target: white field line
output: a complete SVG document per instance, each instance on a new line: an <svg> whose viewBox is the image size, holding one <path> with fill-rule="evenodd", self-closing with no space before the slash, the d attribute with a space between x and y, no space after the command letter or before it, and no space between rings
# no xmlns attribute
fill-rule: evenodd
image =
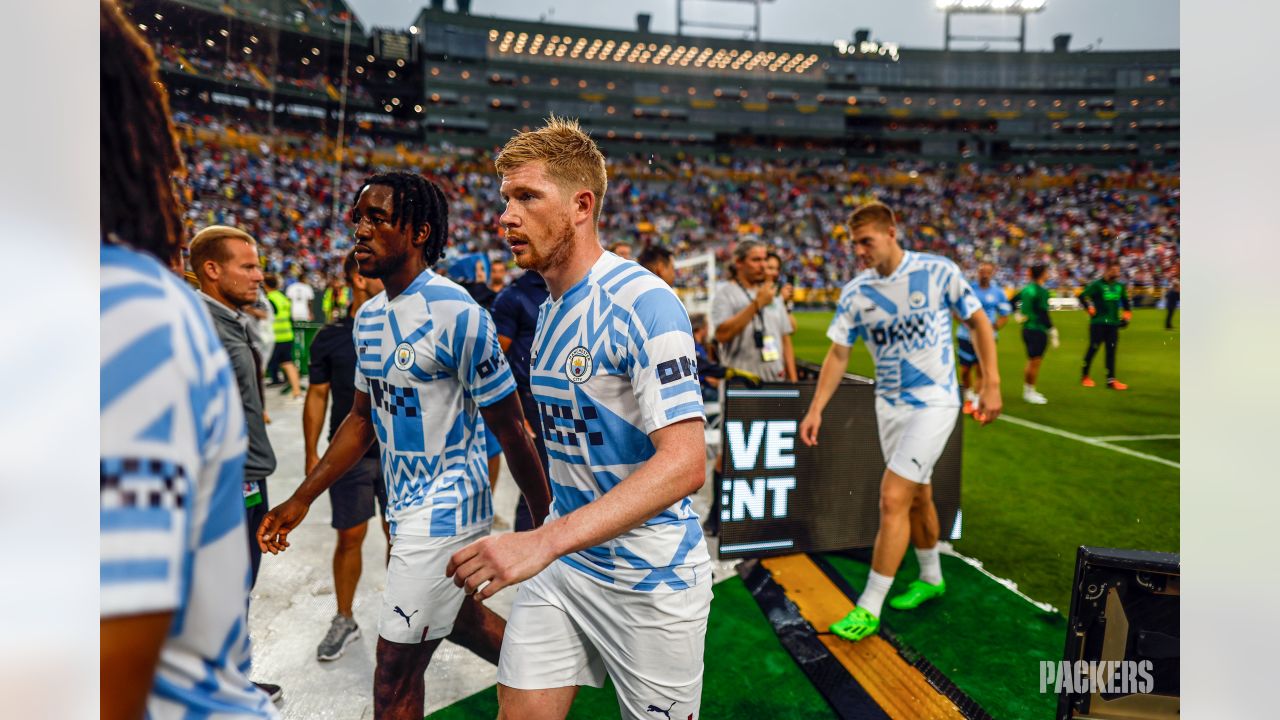
<svg viewBox="0 0 1280 720"><path fill-rule="evenodd" d="M1036 601L1020 591L1017 584L1011 580L999 577L986 570L981 561L964 555L956 551L950 542L940 540L936 546L941 554L954 556L978 570L985 575L1014 593L1042 611L1053 613L1058 611L1054 606L1046 602Z"/></svg>
<svg viewBox="0 0 1280 720"><path fill-rule="evenodd" d="M1026 427L1062 437L1096 447L1107 449L1112 451L1164 465L1180 470L1180 464L1171 460L1148 454L1135 451L1125 447L1111 444L1101 439L1087 437L1049 426L1004 414L1000 414L999 419L1004 420Z"/></svg>
<svg viewBox="0 0 1280 720"><path fill-rule="evenodd" d="M1180 439L1180 434L1153 434L1151 435L1123 435L1094 437L1093 440L1104 442L1123 442L1136 441L1159 440L1176 440Z"/></svg>

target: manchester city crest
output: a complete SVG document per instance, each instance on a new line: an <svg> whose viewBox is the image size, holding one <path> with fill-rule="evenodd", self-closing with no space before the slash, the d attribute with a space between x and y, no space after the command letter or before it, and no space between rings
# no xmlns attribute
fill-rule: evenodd
<svg viewBox="0 0 1280 720"><path fill-rule="evenodd" d="M918 309L924 306L926 302L926 296L924 292L916 290L910 293L909 298L910 307L914 309Z"/></svg>
<svg viewBox="0 0 1280 720"><path fill-rule="evenodd" d="M592 356L586 347L578 346L570 351L565 369L566 375L570 381L579 384L583 383L590 379L592 372Z"/></svg>
<svg viewBox="0 0 1280 720"><path fill-rule="evenodd" d="M405 342L398 345L395 350L394 357L394 363L397 368L401 370L407 370L414 364L415 358L415 353L413 347L409 343Z"/></svg>

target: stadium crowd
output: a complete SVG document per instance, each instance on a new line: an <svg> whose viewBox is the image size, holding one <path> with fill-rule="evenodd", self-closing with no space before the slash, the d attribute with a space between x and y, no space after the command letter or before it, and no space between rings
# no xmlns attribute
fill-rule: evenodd
<svg viewBox="0 0 1280 720"><path fill-rule="evenodd" d="M835 290L856 273L855 259L843 244L847 212L868 199L878 199L900 209L906 247L950 256L971 276L980 260L995 262L997 285L1018 287L1030 265L1044 262L1052 268L1045 287L1065 293L1086 284L1107 261L1119 261L1124 282L1135 288L1166 288L1179 273L1179 209L1178 168L1127 167L1117 169L1023 166L999 168L940 166L916 162L873 166L823 164L816 161L715 163L677 156L671 158L633 157L612 163L602 234L611 243L663 246L678 256L711 251L724 268L738 238L759 237L777 248L783 259L782 275L795 287L812 291ZM350 244L346 217L332 217L336 190L340 209L373 168L358 160L336 177L332 162L196 140L186 144L188 219L193 227L222 223L241 227L263 241L268 271L287 275L338 275L342 253ZM453 235L449 258L479 252L502 264L509 259L497 220L502 208L490 155L437 157L435 166L419 168L450 195ZM368 149L373 142L357 133L352 144ZM200 121L181 113L178 120Z"/></svg>

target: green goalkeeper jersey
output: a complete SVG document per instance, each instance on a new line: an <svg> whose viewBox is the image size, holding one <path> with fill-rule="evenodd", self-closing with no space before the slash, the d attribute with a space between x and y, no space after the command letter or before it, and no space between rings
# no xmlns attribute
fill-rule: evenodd
<svg viewBox="0 0 1280 720"><path fill-rule="evenodd" d="M1096 311L1091 319L1091 324L1120 326L1121 322L1121 310L1130 310L1130 304L1124 284L1098 279L1088 284L1081 293L1080 300L1086 309L1092 307Z"/></svg>
<svg viewBox="0 0 1280 720"><path fill-rule="evenodd" d="M1037 283L1030 283L1019 292L1018 300L1022 314L1027 318L1023 328L1029 330L1046 332L1053 326L1049 316L1049 293L1045 288Z"/></svg>

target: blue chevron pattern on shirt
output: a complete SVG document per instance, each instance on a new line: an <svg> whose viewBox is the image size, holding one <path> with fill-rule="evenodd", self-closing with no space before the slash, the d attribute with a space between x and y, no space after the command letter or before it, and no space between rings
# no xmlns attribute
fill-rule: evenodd
<svg viewBox="0 0 1280 720"><path fill-rule="evenodd" d="M267 696L249 682L250 642L246 624L249 566L242 487L247 439L245 420L236 382L205 305L180 280L153 258L121 247L103 246L100 251L100 544L100 611L103 619L159 612L173 612L172 626L162 648L146 711L148 718L278 718Z"/></svg>
<svg viewBox="0 0 1280 720"><path fill-rule="evenodd" d="M516 388L489 315L460 286L428 269L392 301L383 292L364 304L356 317L354 337L357 352L356 389L369 394L388 495L388 514L393 533L420 536L453 536L486 529L492 524L493 511L488 472L484 422L479 410L503 399Z"/></svg>
<svg viewBox="0 0 1280 720"><path fill-rule="evenodd" d="M851 347L860 337L867 345L876 363L876 394L893 405L959 407L959 395L955 375L951 329L952 313L965 320L980 309L980 303L952 260L935 255L906 251L898 267L886 278L873 269L867 269L845 285L827 333L831 342Z"/></svg>
<svg viewBox="0 0 1280 720"><path fill-rule="evenodd" d="M679 421L703 417L691 325L683 305L668 285L636 263L605 252L582 280L557 300L550 298L541 306L531 360L531 387L539 408L549 458L554 517L562 516L604 495L655 454L649 435L656 430ZM673 592L710 580L708 551L691 500L687 496L631 531L595 547L561 558L567 565L599 581L647 592Z"/></svg>

